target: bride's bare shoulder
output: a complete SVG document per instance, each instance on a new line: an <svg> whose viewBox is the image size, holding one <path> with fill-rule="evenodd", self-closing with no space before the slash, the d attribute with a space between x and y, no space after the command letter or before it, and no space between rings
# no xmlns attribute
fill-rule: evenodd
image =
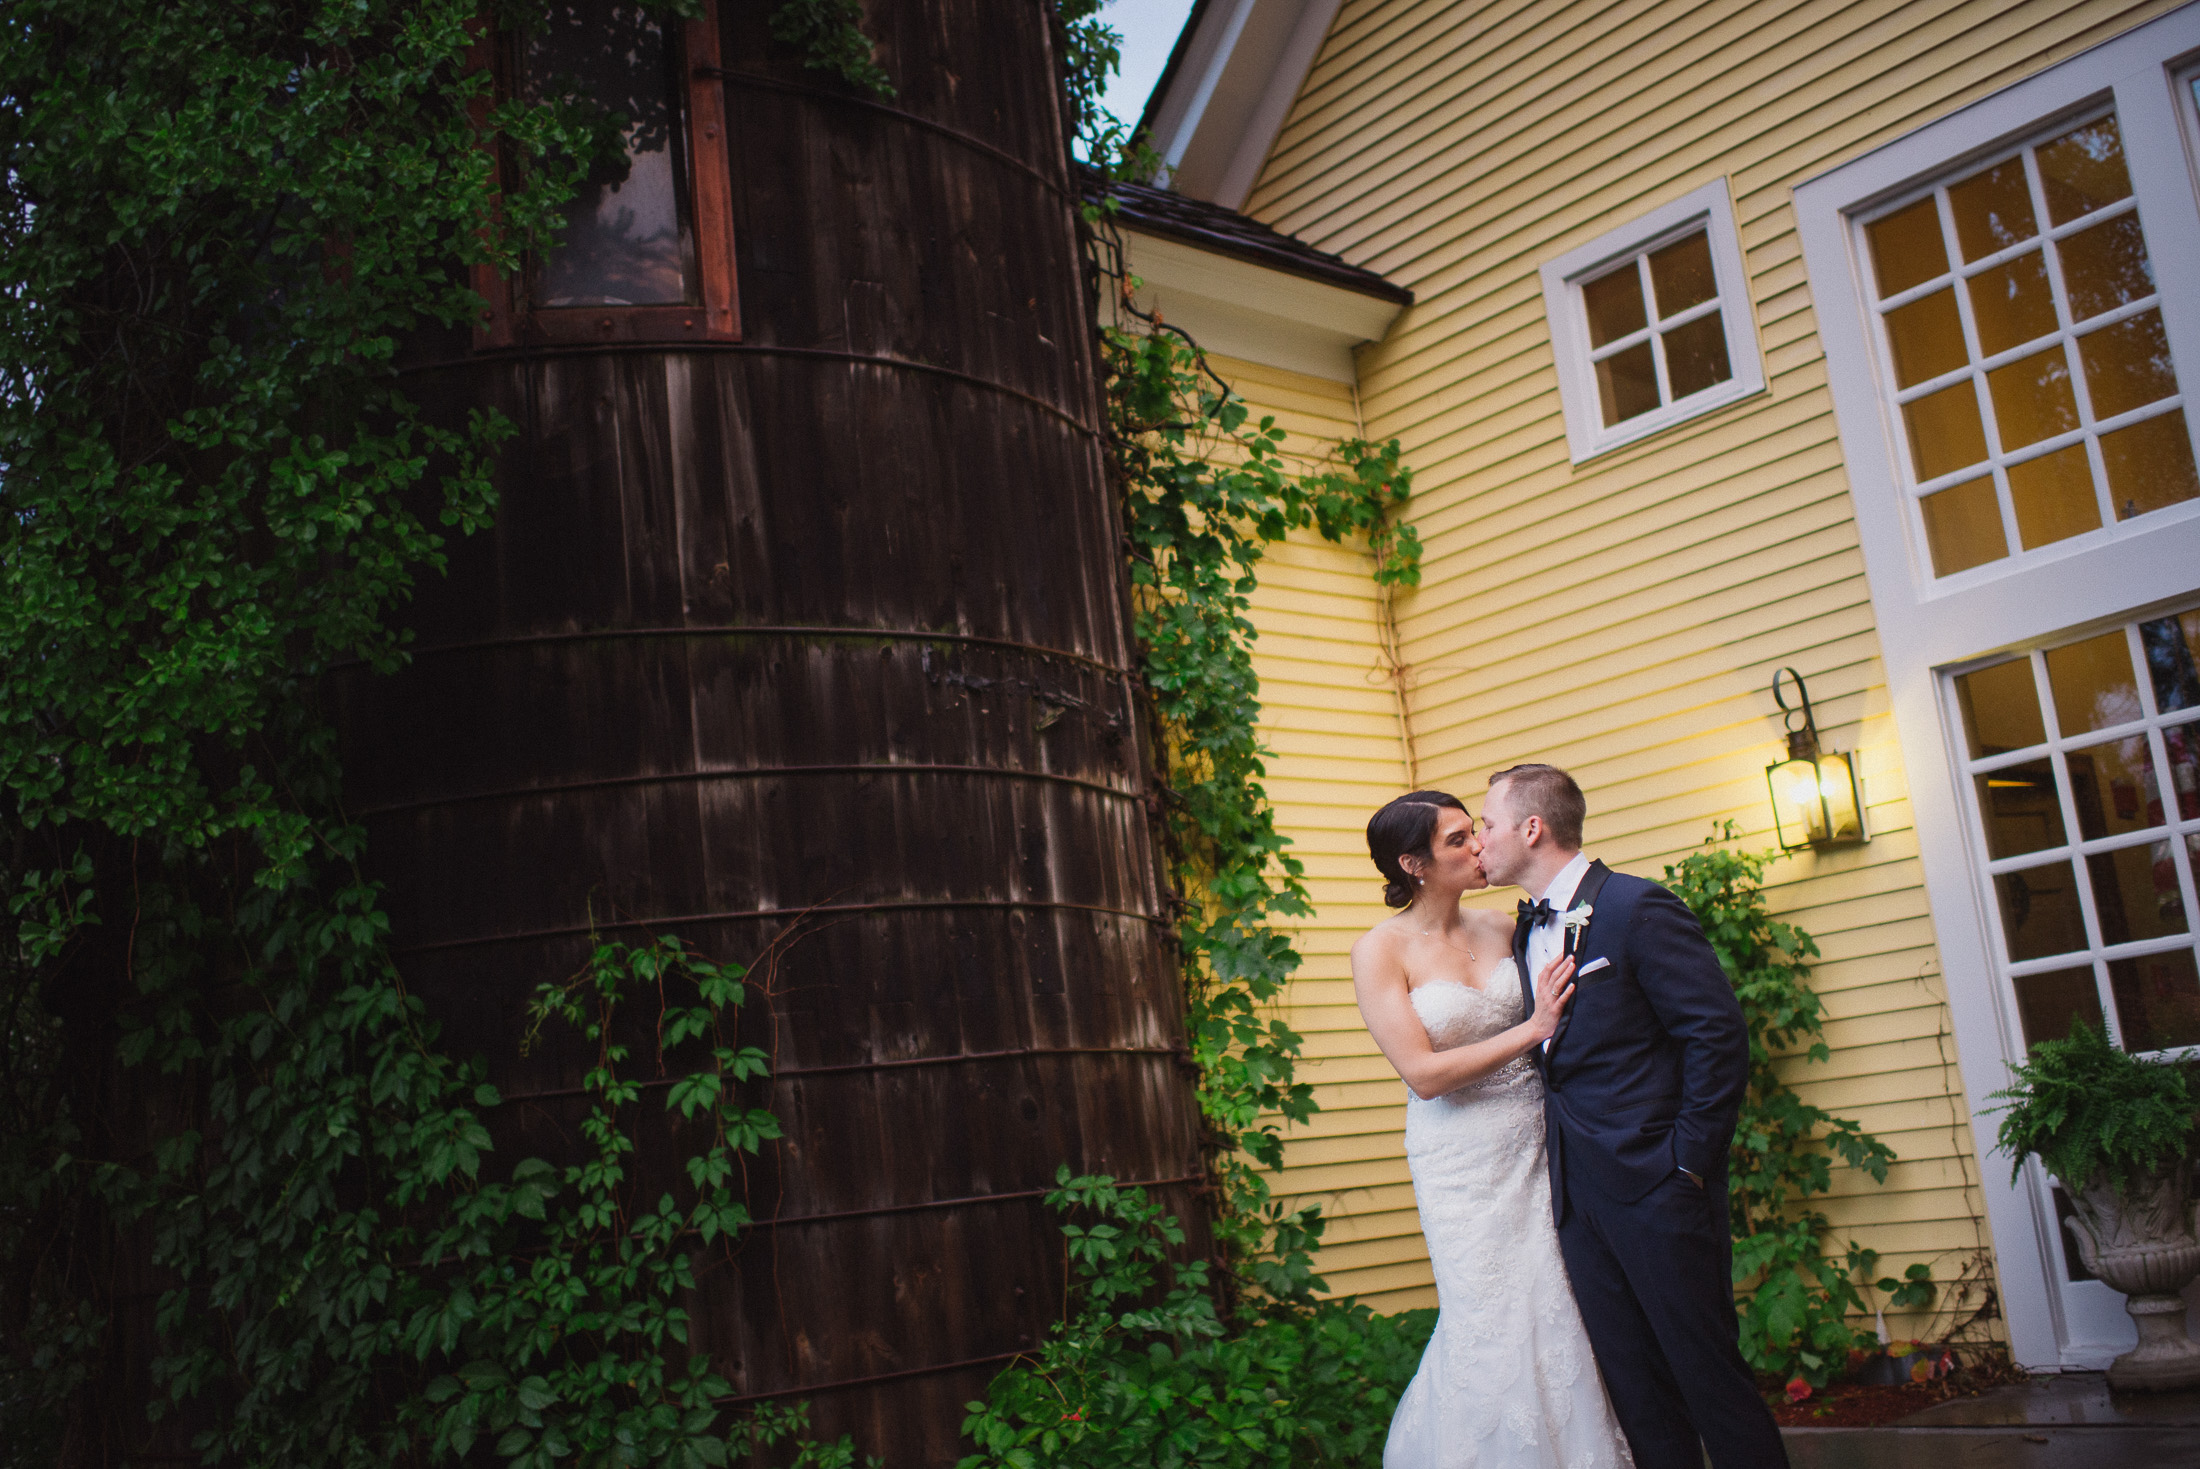
<svg viewBox="0 0 2200 1469"><path fill-rule="evenodd" d="M1408 935L1396 914L1377 923L1357 938L1350 947L1350 957L1355 967L1362 965L1399 957Z"/></svg>

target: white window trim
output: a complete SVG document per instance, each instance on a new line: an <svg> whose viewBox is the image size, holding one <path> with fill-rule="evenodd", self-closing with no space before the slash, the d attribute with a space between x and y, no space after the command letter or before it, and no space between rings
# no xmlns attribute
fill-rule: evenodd
<svg viewBox="0 0 2200 1469"><path fill-rule="evenodd" d="M1800 185L1794 191L1796 213L1916 822L1916 832L1964 1080L2013 1353L2021 1364L2095 1369L2125 1346L2069 1313L2053 1247L2057 1221L2040 1215L2038 1189L2012 1184L2008 1160L1992 1151L1999 1117L1983 1111L2020 1054L1993 963L1992 914L1981 902L1968 847L1966 812L1956 780L1962 737L1946 717L1945 680L1960 668L1998 651L2062 640L2190 600L2200 581L2200 515L2166 516L2156 534L2074 546L2066 555L2027 561L1989 578L1969 573L1934 583L1912 538L1908 497L1896 468L1900 433L1878 384L1858 220L1881 204L2025 139L2053 121L2114 101L2162 295L2161 312L2186 393L2200 385L2200 295L2169 283L2200 280L2200 214L2186 108L2176 96L2177 76L2200 51L2200 3L2164 15Z"/></svg>
<svg viewBox="0 0 2200 1469"><path fill-rule="evenodd" d="M1576 464L1764 391L1765 378L1728 186L1722 176L1659 208L1539 266L1558 377L1570 456ZM1699 224L1706 225L1732 375L1730 380L1611 427L1604 426L1592 362L1581 284L1620 260L1687 233Z"/></svg>

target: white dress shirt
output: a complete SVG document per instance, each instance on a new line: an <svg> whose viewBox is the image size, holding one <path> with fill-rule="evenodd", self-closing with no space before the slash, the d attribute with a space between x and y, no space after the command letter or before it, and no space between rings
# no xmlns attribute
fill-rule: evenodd
<svg viewBox="0 0 2200 1469"><path fill-rule="evenodd" d="M1552 906L1553 917L1540 922L1530 932L1527 943L1528 979L1532 984L1545 966L1560 956L1562 948L1562 931L1556 916L1572 905L1573 898L1589 869L1590 861L1585 854L1578 854L1558 873L1540 896Z"/></svg>
<svg viewBox="0 0 2200 1469"><path fill-rule="evenodd" d="M1545 966L1560 956L1563 945L1562 929L1557 916L1569 907L1591 864L1585 854L1578 853L1553 879L1540 896L1551 904L1553 916L1538 923L1529 933L1527 942L1528 980L1532 987ZM1540 1044L1543 1050L1548 1051L1552 1042L1547 1038Z"/></svg>

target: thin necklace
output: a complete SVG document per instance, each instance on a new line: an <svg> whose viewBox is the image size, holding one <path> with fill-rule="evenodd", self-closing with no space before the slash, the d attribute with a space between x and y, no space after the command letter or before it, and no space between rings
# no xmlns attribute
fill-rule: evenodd
<svg viewBox="0 0 2200 1469"><path fill-rule="evenodd" d="M1468 947L1464 951L1470 960L1479 963L1478 956L1472 948ZM1448 940L1440 938L1440 942L1444 943L1446 947L1452 947L1457 951L1459 946L1450 945ZM1430 936L1436 930L1430 929L1422 929L1422 936Z"/></svg>

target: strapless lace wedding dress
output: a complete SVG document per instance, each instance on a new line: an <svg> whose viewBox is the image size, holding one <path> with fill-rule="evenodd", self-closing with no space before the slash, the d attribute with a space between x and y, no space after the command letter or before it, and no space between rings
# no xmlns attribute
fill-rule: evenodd
<svg viewBox="0 0 2200 1469"><path fill-rule="evenodd" d="M1432 1339L1395 1413L1384 1452L1384 1469L1596 1469L1633 1463L1601 1383L1562 1260L1552 1210L1545 1149L1542 1080L1525 1056L1466 1088L1432 1099L1409 1095L1404 1143L1437 1286L1440 1314ZM1409 997L1435 1048L1442 1051L1492 1036L1519 1022L1522 999L1516 967L1508 959L1488 981L1487 992L1449 981L1423 984Z"/></svg>

